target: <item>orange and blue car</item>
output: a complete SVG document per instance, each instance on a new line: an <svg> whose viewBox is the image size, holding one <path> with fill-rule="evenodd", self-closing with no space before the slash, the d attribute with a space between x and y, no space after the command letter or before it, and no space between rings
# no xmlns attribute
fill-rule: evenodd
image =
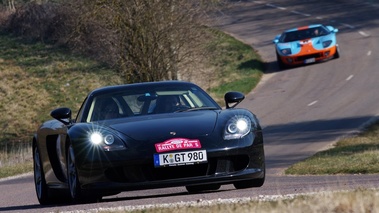
<svg viewBox="0 0 379 213"><path fill-rule="evenodd" d="M320 24L316 24L287 30L276 36L273 42L275 44L277 61L280 69L283 69L299 65L308 64L340 57L336 36L338 29L331 26L325 26Z"/></svg>

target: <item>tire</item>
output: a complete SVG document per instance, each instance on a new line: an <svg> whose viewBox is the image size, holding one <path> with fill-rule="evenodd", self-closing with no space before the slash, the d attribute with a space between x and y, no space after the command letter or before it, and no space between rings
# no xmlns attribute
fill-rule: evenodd
<svg viewBox="0 0 379 213"><path fill-rule="evenodd" d="M333 59L337 59L340 58L339 48L337 45L336 52L333 57L335 58Z"/></svg>
<svg viewBox="0 0 379 213"><path fill-rule="evenodd" d="M33 163L34 177L35 189L38 200L41 205L46 205L54 203L53 197L47 186L42 166L42 163L39 150L37 146L33 146Z"/></svg>
<svg viewBox="0 0 379 213"><path fill-rule="evenodd" d="M260 187L264 184L265 180L265 176L266 172L265 168L265 164L263 164L263 177L260 178L247 180L234 182L233 184L236 189L243 189L247 188Z"/></svg>
<svg viewBox="0 0 379 213"><path fill-rule="evenodd" d="M276 53L277 63L280 70L284 70L288 68L286 64L284 64L278 54L279 53Z"/></svg>
<svg viewBox="0 0 379 213"><path fill-rule="evenodd" d="M200 185L186 186L186 190L190 193L192 194L193 193L198 193L204 191L208 191L217 190L222 186L219 184L209 184L207 185Z"/></svg>
<svg viewBox="0 0 379 213"><path fill-rule="evenodd" d="M70 144L68 148L67 155L67 173L69 192L71 201L75 203L89 203L101 201L102 197L102 195L94 193L90 194L85 192L81 190L81 185L79 179L79 174L78 176L75 160L75 156L73 148L71 144Z"/></svg>
<svg viewBox="0 0 379 213"><path fill-rule="evenodd" d="M77 202L81 201L82 197L82 193L80 189L80 184L76 167L75 161L75 157L73 148L71 144L70 144L68 148L67 157L67 173L68 183L71 200L76 203Z"/></svg>

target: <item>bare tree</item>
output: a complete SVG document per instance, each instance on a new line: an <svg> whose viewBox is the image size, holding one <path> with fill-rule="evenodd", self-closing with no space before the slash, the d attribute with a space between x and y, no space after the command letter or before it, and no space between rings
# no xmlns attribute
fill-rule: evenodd
<svg viewBox="0 0 379 213"><path fill-rule="evenodd" d="M122 75L126 77L126 82L136 82L179 79L179 72L185 72L189 64L195 64L207 55L204 46L209 36L203 24L207 1L177 0L83 0L72 2L70 7L75 8L77 15L73 34L70 41L75 41L79 46L84 44L92 46L92 52L102 56L103 60L110 62L118 67ZM91 39L85 36L91 34Z"/></svg>

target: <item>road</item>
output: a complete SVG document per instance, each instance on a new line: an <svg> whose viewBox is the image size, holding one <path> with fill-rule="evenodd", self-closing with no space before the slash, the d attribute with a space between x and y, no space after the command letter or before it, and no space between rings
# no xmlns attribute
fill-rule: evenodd
<svg viewBox="0 0 379 213"><path fill-rule="evenodd" d="M264 128L267 165L267 180L263 187L254 189L236 190L231 186L223 186L220 191L200 194L187 194L184 187L126 192L110 197L105 197L101 203L40 207L36 198L32 176L28 175L13 179L0 181L0 211L19 212L57 212L81 210L86 211L98 208L137 207L141 205L155 205L186 202L199 203L206 201L220 202L228 199L265 198L275 195L286 195L315 192L326 190L337 190L378 187L379 175L297 176L282 176L284 168L313 154L318 151L329 147L338 139L357 132L378 118L379 110L379 76L378 67L379 37L379 1L337 0L332 1L322 0L279 0L263 1L233 1L233 5L227 10L221 11L218 15L217 27L251 45L259 52L266 63L267 70L261 83L249 94L240 106L247 108L257 114ZM280 71L277 68L272 39L283 30L289 28L317 23L335 26L339 29L338 38L342 55L339 59L317 64Z"/></svg>

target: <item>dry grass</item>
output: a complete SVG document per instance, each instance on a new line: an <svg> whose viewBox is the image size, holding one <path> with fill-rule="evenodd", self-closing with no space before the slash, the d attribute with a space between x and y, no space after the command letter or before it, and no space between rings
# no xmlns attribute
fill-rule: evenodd
<svg viewBox="0 0 379 213"><path fill-rule="evenodd" d="M3 178L15 175L26 173L32 171L32 149L30 143L13 143L11 144L7 144L1 147L0 152L0 178Z"/></svg>
<svg viewBox="0 0 379 213"><path fill-rule="evenodd" d="M96 212L123 212L146 213L216 213L249 213L254 212L277 213L318 213L322 212L347 213L378 212L379 206L379 192L376 190L358 190L354 191L334 192L323 192L311 194L286 196L278 198L272 198L266 197L258 199L251 199L239 200L235 199L211 201L203 201L195 203L180 203L164 205L123 207L110 209L96 210Z"/></svg>
<svg viewBox="0 0 379 213"><path fill-rule="evenodd" d="M0 86L0 109L3 113L0 129L3 134L0 137L0 145L4 145L4 143L23 142L31 141L32 134L44 120L50 119L49 112L53 109L58 107L65 106L72 108L74 112L78 110L82 101L89 91L98 87L122 82L122 79L112 71L94 62L79 56L70 55L63 49L57 49L49 45L35 44L26 44L14 38L8 37L4 35L0 37L0 78L2 82Z"/></svg>

